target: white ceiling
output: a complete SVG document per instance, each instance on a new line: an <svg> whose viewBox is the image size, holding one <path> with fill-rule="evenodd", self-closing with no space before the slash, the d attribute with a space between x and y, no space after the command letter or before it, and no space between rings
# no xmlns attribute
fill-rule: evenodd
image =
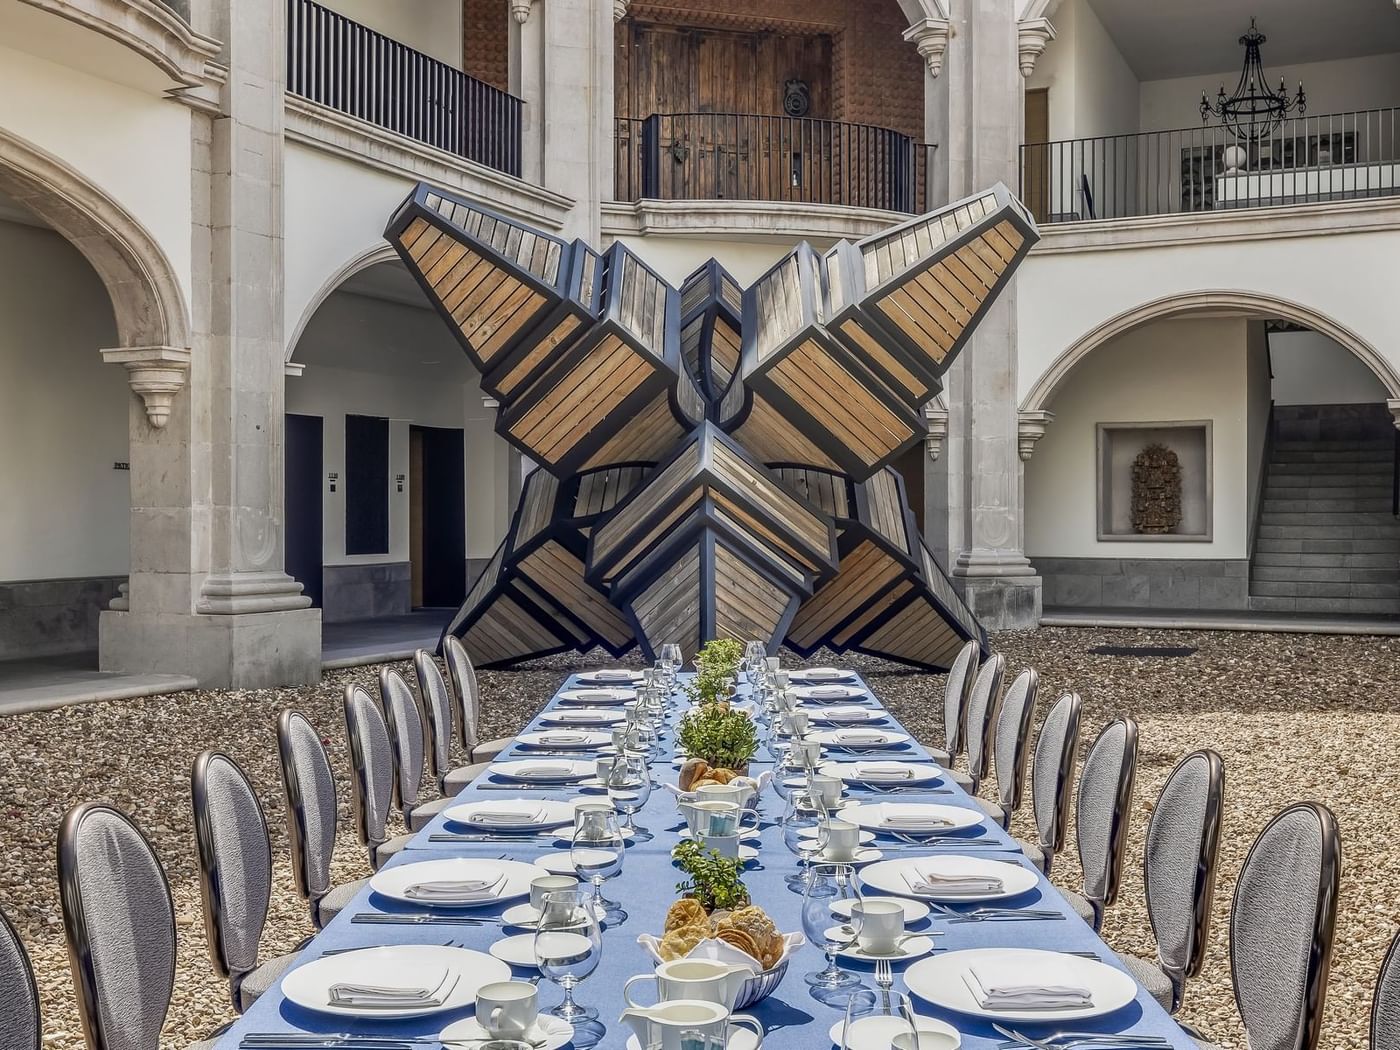
<svg viewBox="0 0 1400 1050"><path fill-rule="evenodd" d="M429 302L416 282L401 262L393 261L378 263L352 276L342 283L336 291L424 309L431 309Z"/></svg>
<svg viewBox="0 0 1400 1050"><path fill-rule="evenodd" d="M1268 40L1261 49L1266 73L1282 66L1400 51L1400 11L1393 0L1087 0L1140 80L1153 80L1237 70L1243 65L1244 51L1238 42L1253 16Z"/></svg>

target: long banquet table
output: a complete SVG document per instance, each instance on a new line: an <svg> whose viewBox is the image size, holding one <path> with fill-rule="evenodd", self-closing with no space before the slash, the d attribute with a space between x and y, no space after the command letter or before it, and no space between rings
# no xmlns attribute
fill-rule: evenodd
<svg viewBox="0 0 1400 1050"><path fill-rule="evenodd" d="M630 1031L620 1021L623 982L631 975L650 972L653 964L636 939L640 932L659 936L680 875L669 857L682 824L673 795L660 784L675 781L674 733L667 729L663 756L651 766L656 787L635 822L655 834L653 840L629 844L621 874L606 884L606 894L627 908L627 921L604 930L602 958L596 971L577 987L576 1001L596 1008L607 1031L596 1047L624 1049ZM1121 968L1112 952L1041 875L1035 891L1015 900L1016 906L1056 909L1064 919L996 921L950 924L933 916L911 930L941 930L934 949L940 953L968 948L1021 947L1089 954ZM367 887L303 951L298 963L350 948L392 944L453 944L483 951L504 934L500 926L382 925L352 923L354 913L424 912L378 896ZM814 1000L802 977L825 964L819 949L807 944L796 951L784 980L773 995L748 1011L765 1025L765 1050L814 1050L831 1045L826 1033L844 1012ZM278 987L265 995L217 1041L217 1050L237 1050L245 1033L346 1033L429 1038L470 1010L402 1021L354 1020L310 1012L286 1001ZM782 803L769 788L765 793L759 859L743 876L753 902L763 907L783 932L801 931L801 897L783 884L797 861L785 846L775 819ZM548 838L467 843L431 842L432 834L463 830L440 815L388 864L392 866L451 856L531 860L568 847ZM1193 1050L1194 1043L1140 986L1135 1002L1104 1018L1052 1026L1029 1025L1030 1034L1063 1028L1165 1037L1173 1047ZM1003 1041L987 1022L941 1010L914 996L918 1012L950 1022L961 1034L965 1050L991 1050ZM926 801L975 808L974 801L948 778L926 786L941 793L886 796L848 784L847 796L864 800ZM1027 864L1008 833L986 820L980 827L962 835L970 852L992 853L1015 863ZM460 800L515 798L515 792L481 789L500 780L486 775L463 790ZM930 761L928 752L912 740L906 746L866 757ZM578 790L562 786L556 790L524 790L519 796L538 800L578 797ZM548 981L541 982L541 1009L552 1007L562 996ZM845 968L864 973L871 988L871 966L842 959ZM531 751L516 744L501 759L530 757ZM499 915L507 904L471 909L471 914ZM866 697L851 702L882 706L863 680ZM896 989L905 990L900 970L913 963L896 966ZM560 690L578 687L577 676L571 676ZM533 971L516 970L518 980L536 976ZM887 712L886 728L901 728ZM556 693L545 710L560 704ZM432 1039L416 1044L432 1050Z"/></svg>

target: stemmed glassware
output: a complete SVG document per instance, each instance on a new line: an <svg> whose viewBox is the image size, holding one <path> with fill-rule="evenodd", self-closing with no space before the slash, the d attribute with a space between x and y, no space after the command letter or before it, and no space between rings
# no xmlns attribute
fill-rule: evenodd
<svg viewBox="0 0 1400 1050"><path fill-rule="evenodd" d="M786 876L785 883L789 888L799 891L805 886L814 859L825 849L829 835L829 821L826 812L819 799L801 790L789 790L781 823L785 845L798 859L799 866L797 871Z"/></svg>
<svg viewBox="0 0 1400 1050"><path fill-rule="evenodd" d="M578 984L596 970L602 954L601 928L588 894L580 889L548 894L536 928L534 947L537 964L542 976L563 989L563 1003L547 1012L575 1025L597 1019L597 1009L579 1006L574 999L574 991Z"/></svg>
<svg viewBox="0 0 1400 1050"><path fill-rule="evenodd" d="M802 914L803 929L809 941L825 951L827 963L825 968L807 975L805 979L811 988L813 997L828 1003L839 1001L861 984L856 975L841 968L835 961L836 953L852 944L856 937L855 927L832 913L832 906L844 902L857 903L861 899L854 865L822 863L811 867L805 883Z"/></svg>
<svg viewBox="0 0 1400 1050"><path fill-rule="evenodd" d="M621 826L632 832L634 840L640 842L649 841L654 837L648 830L635 824L635 814L644 807L651 794L652 783L646 754L625 749L616 758L606 784L609 798L616 810L625 816Z"/></svg>
<svg viewBox="0 0 1400 1050"><path fill-rule="evenodd" d="M680 647L677 643L666 643L661 646L658 662L666 673L668 691L674 691L677 675L683 664L683 660Z"/></svg>
<svg viewBox="0 0 1400 1050"><path fill-rule="evenodd" d="M916 1013L908 996L882 987L879 995L867 988L854 989L850 994L839 1044L840 1050L861 1050L876 1045L889 1047L893 1050L917 1050L919 1043Z"/></svg>
<svg viewBox="0 0 1400 1050"><path fill-rule="evenodd" d="M627 913L620 904L605 897L602 891L605 881L621 873L625 856L626 840L616 815L605 803L579 807L577 822L571 841L570 858L579 879L590 884L592 889L591 907L596 917L614 926L626 921Z"/></svg>

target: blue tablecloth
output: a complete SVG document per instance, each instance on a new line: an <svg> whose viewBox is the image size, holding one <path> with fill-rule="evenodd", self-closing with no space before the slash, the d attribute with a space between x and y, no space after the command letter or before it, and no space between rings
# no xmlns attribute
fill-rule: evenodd
<svg viewBox="0 0 1400 1050"><path fill-rule="evenodd" d="M628 976L651 971L652 963L635 938L644 932L659 936L680 875L669 857L682 824L672 794L658 785L675 781L676 771L668 757L652 766L657 787L636 820L656 837L628 847L622 873L606 885L607 896L622 903L630 915L624 923L604 930L604 954L596 971L577 988L576 1001L596 1007L607 1031L598 1048L624 1048L629 1030L617 1020L623 1007L621 988ZM1030 907L1059 909L1064 920L950 924L933 919L923 924L944 931L937 940L938 952L976 947L1024 947L1093 954L1112 965L1119 965L1112 951L1074 913L1042 876L1035 891L1015 902ZM379 897L366 888L301 954L307 961L331 950L386 944L455 944L484 951L500 936L521 931L484 926L354 924L350 918L360 912L423 911ZM796 952L783 983L771 997L750 1010L766 1027L765 1050L819 1050L830 1045L826 1032L844 1013L813 999L802 976L825 965L820 950L807 944ZM242 1034L252 1032L356 1033L409 1036L433 1036L462 1014L445 1014L407 1021L370 1020L356 1023L307 1011L286 1002L278 989L267 994L218 1041L217 1050L236 1050ZM770 790L766 793L759 860L743 877L750 894L785 932L801 930L801 897L783 884L795 861L774 824L781 802ZM518 843L433 843L433 833L465 830L438 817L389 863L393 866L441 856L502 856L528 861L567 847L542 838ZM1143 989L1133 1004L1097 1022L1072 1022L1073 1029L1161 1035L1185 1050L1195 1045ZM938 1009L916 997L919 1012L951 1022L962 1034L966 1050L990 1050L1001 1039L988 1024ZM966 837L970 846L1024 862L1008 834L988 821ZM949 780L928 785L953 792L929 796L924 800L973 808L976 804ZM511 791L480 791L493 778L483 778L462 791L461 799L501 800L515 797ZM879 755L928 762L928 752L913 742L907 747ZM528 798L565 798L577 791L522 791ZM557 1003L559 991L541 982L541 1007ZM516 746L501 758L524 757L530 752ZM916 802L920 795L870 796ZM869 973L870 967L845 961L846 968ZM480 909L479 914L499 915L505 906Z"/></svg>

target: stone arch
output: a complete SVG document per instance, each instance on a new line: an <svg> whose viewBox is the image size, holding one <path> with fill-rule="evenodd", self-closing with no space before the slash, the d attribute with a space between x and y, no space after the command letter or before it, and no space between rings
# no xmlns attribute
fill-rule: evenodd
<svg viewBox="0 0 1400 1050"><path fill-rule="evenodd" d="M187 352L191 344L189 312L177 276L167 256L149 232L126 209L57 158L0 127L0 188L65 236L93 266L111 298L120 345L126 349L164 348Z"/></svg>
<svg viewBox="0 0 1400 1050"><path fill-rule="evenodd" d="M1132 328L1156 320L1195 312L1229 310L1252 315L1284 319L1313 329L1326 335L1347 349L1370 368L1386 389L1390 398L1400 398L1400 374L1371 344L1337 321L1305 305L1261 293L1241 290L1209 290L1168 296L1139 305L1101 323L1080 337L1058 356L1033 385L1020 406L1021 413L1045 411L1061 385L1080 362L1105 343Z"/></svg>
<svg viewBox="0 0 1400 1050"><path fill-rule="evenodd" d="M289 332L284 353L285 360L289 363L307 325L329 296L337 290L347 280L359 273L381 263L399 261L399 256L393 247L387 243L381 243L357 254L337 269L323 282L303 308L293 330Z"/></svg>

